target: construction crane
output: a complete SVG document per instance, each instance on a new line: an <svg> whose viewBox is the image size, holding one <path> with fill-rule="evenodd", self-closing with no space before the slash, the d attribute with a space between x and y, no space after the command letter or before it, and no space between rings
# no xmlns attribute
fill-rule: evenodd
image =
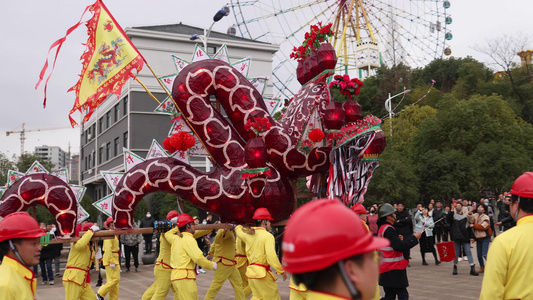
<svg viewBox="0 0 533 300"><path fill-rule="evenodd" d="M22 130L16 131L8 131L6 132L6 136L7 136L11 135L9 134L20 133L21 149L21 156L24 152L24 142L26 138L25 135L26 132L33 132L50 130L54 130L72 128L70 127L58 127L39 129L32 129L26 130L24 127L26 123L22 123Z"/></svg>

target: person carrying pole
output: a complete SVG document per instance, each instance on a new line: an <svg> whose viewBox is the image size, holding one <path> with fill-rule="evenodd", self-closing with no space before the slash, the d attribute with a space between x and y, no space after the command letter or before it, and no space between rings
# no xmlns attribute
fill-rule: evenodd
<svg viewBox="0 0 533 300"><path fill-rule="evenodd" d="M109 300L118 300L120 276L120 271L119 254L120 248L119 243L118 236L116 236L112 239L108 239L104 240L103 245L103 264L105 268L106 278L106 284L100 287L96 295L98 300L103 300L106 295L109 294ZM105 225L109 227L110 230L114 230L114 220L110 217L105 221Z"/></svg>

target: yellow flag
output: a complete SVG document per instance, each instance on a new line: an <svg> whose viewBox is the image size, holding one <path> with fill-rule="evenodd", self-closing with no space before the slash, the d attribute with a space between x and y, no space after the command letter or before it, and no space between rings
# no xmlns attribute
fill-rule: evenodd
<svg viewBox="0 0 533 300"><path fill-rule="evenodd" d="M119 97L121 92L122 87L131 76L135 76L131 71L135 69L137 73L143 68L144 59L102 2L98 1L89 9L95 13L92 18L87 22L89 36L85 53L82 56L83 66L79 81L69 91L74 90L76 93L76 99L73 107L69 115L72 126L78 124L72 119L71 115L76 111L86 110L87 112L83 120L84 122L88 120L96 108L112 93Z"/></svg>

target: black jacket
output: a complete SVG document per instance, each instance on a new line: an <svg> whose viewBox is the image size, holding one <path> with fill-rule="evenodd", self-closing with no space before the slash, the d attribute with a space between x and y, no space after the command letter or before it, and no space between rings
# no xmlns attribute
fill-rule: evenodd
<svg viewBox="0 0 533 300"><path fill-rule="evenodd" d="M438 228L443 228L444 226L444 220L440 221L438 221L444 218L443 210L442 207L439 211L439 209L434 209L432 215L432 217L435 223L435 227Z"/></svg>
<svg viewBox="0 0 533 300"><path fill-rule="evenodd" d="M148 218L146 218L146 217L141 220L139 228L153 228L154 226L154 220L152 217ZM152 237L153 235L153 233L144 233L143 235L144 237L148 236Z"/></svg>
<svg viewBox="0 0 533 300"><path fill-rule="evenodd" d="M451 240L457 242L462 243L466 243L470 242L470 238L474 238L473 230L467 226L468 221L467 217L459 221L454 219L455 212L451 212L447 214L447 222L450 226L450 230Z"/></svg>
<svg viewBox="0 0 533 300"><path fill-rule="evenodd" d="M408 281L407 274L405 269L401 270L393 270L380 274L379 281L379 285L384 287L395 288L403 288L409 286ZM417 245L418 241L416 237L412 236L404 237L403 241L399 239L399 233L394 228L388 228L384 233L384 237L390 241L390 245L394 250L399 252L403 252Z"/></svg>
<svg viewBox="0 0 533 300"><path fill-rule="evenodd" d="M404 209L404 211L402 212L396 212L396 220L397 220L394 225L394 226L398 232L398 234L402 235L405 237L412 235L413 231L413 223L410 215L409 214L408 210Z"/></svg>

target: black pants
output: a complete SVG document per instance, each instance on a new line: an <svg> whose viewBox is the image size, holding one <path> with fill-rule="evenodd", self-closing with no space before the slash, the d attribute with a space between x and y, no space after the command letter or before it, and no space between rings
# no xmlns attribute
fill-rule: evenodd
<svg viewBox="0 0 533 300"><path fill-rule="evenodd" d="M148 236L144 236L145 246L145 254L151 254L152 248L152 235L146 235Z"/></svg>
<svg viewBox="0 0 533 300"><path fill-rule="evenodd" d="M130 268L130 264L131 254L133 254L134 264L135 268L137 269L139 265L138 256L139 249L138 245L132 246L130 246L124 245L125 257L125 265L127 270L131 269Z"/></svg>
<svg viewBox="0 0 533 300"><path fill-rule="evenodd" d="M385 294L386 295L380 299L383 300L395 300L397 295L397 300L408 300L409 298L409 294L407 290L407 288L395 288L383 287Z"/></svg>

